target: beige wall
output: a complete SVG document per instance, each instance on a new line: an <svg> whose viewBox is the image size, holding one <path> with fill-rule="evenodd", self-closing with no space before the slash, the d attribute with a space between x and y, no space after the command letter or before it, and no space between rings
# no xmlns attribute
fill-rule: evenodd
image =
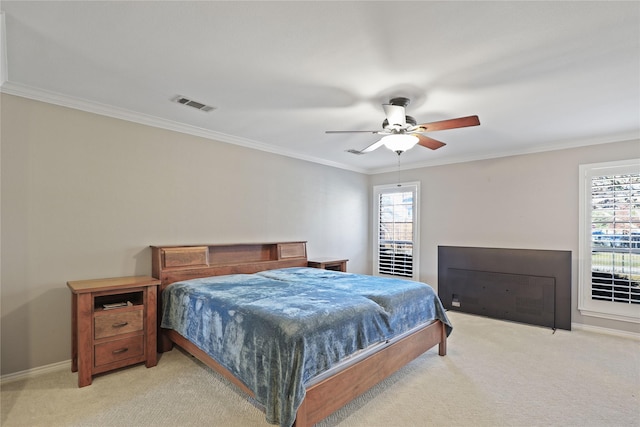
<svg viewBox="0 0 640 427"><path fill-rule="evenodd" d="M371 273L371 185L396 182L397 173L369 176L3 94L1 100L1 309L1 366L3 375L70 359L70 295L65 283L70 280L150 273L150 244L257 242L261 241L308 240L309 256L335 256L349 258L349 271ZM437 245L459 245L571 250L573 255L574 307L576 300L578 227L578 164L638 157L638 141L634 141L404 171L399 180L421 182L421 280L437 287ZM638 332L638 326L583 317L574 309L573 322Z"/></svg>
<svg viewBox="0 0 640 427"><path fill-rule="evenodd" d="M405 171L400 173L400 181L421 181L421 211L420 268L421 280L437 287L437 246L442 245L564 250L572 250L572 305L572 322L639 333L640 325L581 316L577 309L578 243L578 165L640 157L639 140L532 154L500 158ZM373 176L372 185L386 184L397 181L396 172Z"/></svg>
<svg viewBox="0 0 640 427"><path fill-rule="evenodd" d="M307 240L309 256L333 256L349 258L349 271L369 272L368 179L365 175L48 104L2 94L2 158L1 329L2 375L70 359L70 295L65 282L78 279L151 274L149 244L220 243Z"/></svg>

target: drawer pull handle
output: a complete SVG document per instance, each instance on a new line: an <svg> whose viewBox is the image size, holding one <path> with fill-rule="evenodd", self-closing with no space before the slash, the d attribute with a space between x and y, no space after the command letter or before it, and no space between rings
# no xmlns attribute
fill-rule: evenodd
<svg viewBox="0 0 640 427"><path fill-rule="evenodd" d="M124 353L128 351L128 348L124 348L120 349L112 351L113 354L120 354Z"/></svg>
<svg viewBox="0 0 640 427"><path fill-rule="evenodd" d="M115 323L111 326L114 328L120 328L125 326L128 325L128 322L124 321L126 322Z"/></svg>

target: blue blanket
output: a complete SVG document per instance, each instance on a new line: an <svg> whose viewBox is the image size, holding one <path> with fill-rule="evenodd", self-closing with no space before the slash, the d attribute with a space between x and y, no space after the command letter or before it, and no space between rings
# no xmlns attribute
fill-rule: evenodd
<svg viewBox="0 0 640 427"><path fill-rule="evenodd" d="M442 320L450 334L451 327L440 301L429 286L415 282L305 268L292 268L267 271L251 275L217 276L174 283L163 291L163 328L173 329L192 342L241 380L255 395L256 400L265 406L267 422L289 427L293 424L297 409L304 398L306 381L360 350L388 339L424 322L436 319Z"/></svg>
<svg viewBox="0 0 640 427"><path fill-rule="evenodd" d="M422 283L401 279L353 274L335 271L311 268L289 268L284 269L264 271L256 274L266 277L288 282L304 283L319 288L327 288L344 291L354 295L359 295L371 300L381 306L389 316L392 336L396 336L411 329L419 324L436 319L442 320L447 330L447 336L451 331L451 326L448 320L443 306L432 288Z"/></svg>

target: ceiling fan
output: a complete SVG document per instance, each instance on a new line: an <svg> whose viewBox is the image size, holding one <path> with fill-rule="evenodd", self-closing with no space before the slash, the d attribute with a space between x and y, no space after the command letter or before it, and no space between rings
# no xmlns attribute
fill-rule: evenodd
<svg viewBox="0 0 640 427"><path fill-rule="evenodd" d="M326 131L326 133L370 133L384 135L380 140L361 150L350 149L346 151L355 154L366 154L384 145L399 155L417 144L433 150L440 148L447 144L424 135L424 133L480 125L478 116L470 116L422 124L417 124L415 118L406 115L405 109L411 100L404 97L391 98L388 104L382 104L386 117L382 125L383 130L371 131Z"/></svg>

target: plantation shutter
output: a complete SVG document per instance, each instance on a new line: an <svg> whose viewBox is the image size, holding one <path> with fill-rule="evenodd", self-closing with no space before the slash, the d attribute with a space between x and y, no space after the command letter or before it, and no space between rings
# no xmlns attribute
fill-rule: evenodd
<svg viewBox="0 0 640 427"><path fill-rule="evenodd" d="M640 305L640 173L621 173L591 176L591 299Z"/></svg>
<svg viewBox="0 0 640 427"><path fill-rule="evenodd" d="M417 279L417 249L417 209L418 187L417 183L389 186L380 186L375 188L376 208L376 244L374 257L375 261L375 274Z"/></svg>

